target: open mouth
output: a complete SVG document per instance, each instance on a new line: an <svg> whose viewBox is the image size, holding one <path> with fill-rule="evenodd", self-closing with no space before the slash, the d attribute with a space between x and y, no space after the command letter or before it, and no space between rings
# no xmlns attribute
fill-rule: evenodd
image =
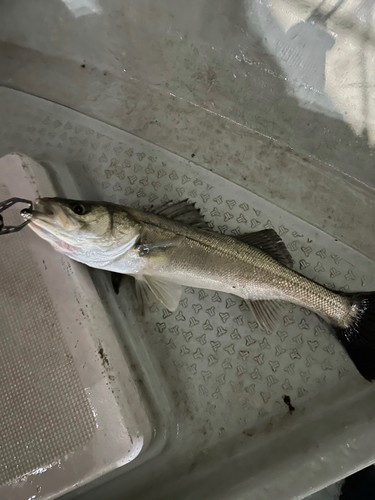
<svg viewBox="0 0 375 500"><path fill-rule="evenodd" d="M53 215L54 213L51 201L54 199L50 198L38 198L35 202L35 206L36 210L48 215Z"/></svg>
<svg viewBox="0 0 375 500"><path fill-rule="evenodd" d="M33 205L33 209L24 210L21 214L24 219L29 221L30 228L32 229L44 239L52 240L56 240L56 230L61 224L61 215L54 207L53 198L38 198Z"/></svg>
<svg viewBox="0 0 375 500"><path fill-rule="evenodd" d="M53 205L51 202L52 198L39 198L35 201L34 208L31 212L33 217L41 215L54 215Z"/></svg>
<svg viewBox="0 0 375 500"><path fill-rule="evenodd" d="M61 219L64 220L63 213L58 210L53 210L53 205L50 199L47 198L37 199L34 205L34 209L22 214L24 218L30 220L29 226L39 237L48 242L58 251L67 255L73 256L74 248L66 239L61 231Z"/></svg>
<svg viewBox="0 0 375 500"><path fill-rule="evenodd" d="M22 217L26 220L33 222L37 220L42 220L46 222L49 218L48 216L54 215L54 212L52 208L51 199L49 198L38 198L34 204L34 208L30 209L23 209L20 213Z"/></svg>

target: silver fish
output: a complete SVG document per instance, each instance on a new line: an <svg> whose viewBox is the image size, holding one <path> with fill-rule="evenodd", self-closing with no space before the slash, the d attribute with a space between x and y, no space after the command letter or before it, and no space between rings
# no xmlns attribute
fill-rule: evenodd
<svg viewBox="0 0 375 500"><path fill-rule="evenodd" d="M32 211L29 227L42 238L50 243L55 250L89 266L121 274L127 274L135 277L137 295L140 301L146 300L149 290L170 310L176 310L180 299L182 285L220 291L243 297L259 323L267 330L273 329L287 304L292 303L309 309L323 318L332 325L334 334L343 345L362 375L369 380L375 379L375 292L346 294L334 292L314 282L292 270L292 258L281 239L274 230L270 229L235 237L219 234L210 230L193 204L185 200L174 204L170 203L152 211L143 211L114 204L68 200L56 198L43 198L37 201L41 209Z"/></svg>

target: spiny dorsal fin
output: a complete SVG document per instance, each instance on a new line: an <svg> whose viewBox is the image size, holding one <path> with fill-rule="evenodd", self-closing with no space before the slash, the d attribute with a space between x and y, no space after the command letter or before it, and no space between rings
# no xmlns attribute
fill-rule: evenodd
<svg viewBox="0 0 375 500"><path fill-rule="evenodd" d="M195 203L191 203L188 199L178 202L169 201L160 207L151 207L148 211L161 216L186 224L199 229L212 230L204 220L201 214L199 209L195 207Z"/></svg>
<svg viewBox="0 0 375 500"><path fill-rule="evenodd" d="M283 241L277 233L272 229L266 229L261 231L250 233L246 233L237 237L237 239L261 250L282 264L288 267L293 267L293 260Z"/></svg>
<svg viewBox="0 0 375 500"><path fill-rule="evenodd" d="M265 329L268 331L273 331L275 327L278 323L282 315L285 311L288 305L286 302L275 300L261 300L255 301L247 300L246 302L249 307L253 313L257 322Z"/></svg>

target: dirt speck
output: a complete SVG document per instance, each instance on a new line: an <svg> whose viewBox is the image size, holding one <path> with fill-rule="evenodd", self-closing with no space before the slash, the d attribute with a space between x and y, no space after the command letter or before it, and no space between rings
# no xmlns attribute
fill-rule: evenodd
<svg viewBox="0 0 375 500"><path fill-rule="evenodd" d="M292 414L295 410L295 409L291 402L291 398L287 395L284 395L282 398L284 402L287 406L289 410L289 413Z"/></svg>
<svg viewBox="0 0 375 500"><path fill-rule="evenodd" d="M99 346L98 353L102 361L103 368L104 367L109 366L109 362L107 354L105 353L103 348L101 344L99 344Z"/></svg>
<svg viewBox="0 0 375 500"><path fill-rule="evenodd" d="M250 437L254 436L255 432L255 430L253 429L246 429L241 433L244 435Z"/></svg>

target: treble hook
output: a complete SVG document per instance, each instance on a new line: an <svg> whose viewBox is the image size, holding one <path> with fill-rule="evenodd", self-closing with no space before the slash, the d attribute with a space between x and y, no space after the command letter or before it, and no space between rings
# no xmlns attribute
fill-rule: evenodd
<svg viewBox="0 0 375 500"><path fill-rule="evenodd" d="M28 208L23 209L20 213L25 215L27 214L31 214L32 202L25 199L14 197L0 203L0 235L8 234L17 232L24 228L32 219L27 220L16 226L5 225L3 217L1 213L8 209L12 206L18 203L27 204Z"/></svg>

